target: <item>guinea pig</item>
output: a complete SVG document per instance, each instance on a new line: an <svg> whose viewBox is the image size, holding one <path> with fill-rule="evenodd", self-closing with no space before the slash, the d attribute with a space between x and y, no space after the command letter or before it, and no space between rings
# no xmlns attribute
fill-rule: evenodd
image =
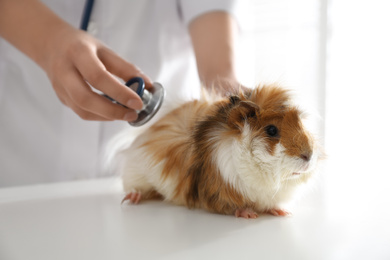
<svg viewBox="0 0 390 260"><path fill-rule="evenodd" d="M302 112L292 103L289 91L274 85L259 87L245 93L241 91L228 97L216 96L188 102L169 113L136 138L132 144L118 155L123 157L119 169L122 176L124 189L127 194L123 200L135 204L143 200L158 197L178 205L183 205L189 208L200 208L212 212L246 218L257 218L259 214L266 213L278 216L284 216L290 214L281 208L281 204L292 198L296 189L305 183L313 176L321 154L317 141L305 127L302 121Z"/></svg>

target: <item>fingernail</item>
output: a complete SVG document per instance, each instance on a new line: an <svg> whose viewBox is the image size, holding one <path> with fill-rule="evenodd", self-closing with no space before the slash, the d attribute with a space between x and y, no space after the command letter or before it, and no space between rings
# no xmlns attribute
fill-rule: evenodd
<svg viewBox="0 0 390 260"><path fill-rule="evenodd" d="M129 109L130 108L138 110L142 109L143 104L136 100L132 99L130 100L126 103L126 105Z"/></svg>
<svg viewBox="0 0 390 260"><path fill-rule="evenodd" d="M132 111L130 111L125 114L123 119L126 121L131 121L129 122L136 120L138 116L136 112Z"/></svg>

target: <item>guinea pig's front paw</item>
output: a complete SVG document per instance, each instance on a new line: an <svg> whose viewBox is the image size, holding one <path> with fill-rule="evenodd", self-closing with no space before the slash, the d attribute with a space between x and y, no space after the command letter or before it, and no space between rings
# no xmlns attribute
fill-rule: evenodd
<svg viewBox="0 0 390 260"><path fill-rule="evenodd" d="M253 210L249 208L245 209L238 209L235 211L235 215L238 219L238 217L242 217L248 219L252 218L253 219L257 218L258 216L258 214Z"/></svg>
<svg viewBox="0 0 390 260"><path fill-rule="evenodd" d="M130 202L128 203L134 204L138 204L141 200L142 196L141 192L137 191L136 191L128 193L123 199L122 202L123 205L123 202L128 201Z"/></svg>
<svg viewBox="0 0 390 260"><path fill-rule="evenodd" d="M282 209L270 209L272 210L268 210L266 213L276 216L290 216L291 214L291 213Z"/></svg>

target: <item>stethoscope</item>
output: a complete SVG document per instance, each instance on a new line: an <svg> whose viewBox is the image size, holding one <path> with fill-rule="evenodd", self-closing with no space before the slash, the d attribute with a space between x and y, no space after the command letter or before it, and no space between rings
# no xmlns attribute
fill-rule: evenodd
<svg viewBox="0 0 390 260"><path fill-rule="evenodd" d="M165 90L161 84L156 82L153 83L152 87L148 90L145 89L145 83L143 79L139 77L134 77L124 84L137 93L143 102L143 109L136 111L138 115L137 120L128 123L133 126L140 126L146 123L157 113L161 106L163 102L165 95ZM82 18L80 26L80 29L87 31L88 26L94 3L94 0L86 0ZM113 102L124 106L118 102L108 96L104 94L102 94Z"/></svg>

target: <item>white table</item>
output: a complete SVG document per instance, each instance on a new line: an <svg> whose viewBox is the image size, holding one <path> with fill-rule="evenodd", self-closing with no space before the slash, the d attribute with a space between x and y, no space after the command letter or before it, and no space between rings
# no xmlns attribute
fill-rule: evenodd
<svg viewBox="0 0 390 260"><path fill-rule="evenodd" d="M201 210L192 210L157 201L134 205L120 204L123 195L119 179L102 179L95 180L0 189L0 260L38 259L40 260L85 259L171 259L300 259L390 259L390 211L366 207L359 212L350 212L351 208L346 207L346 212L335 212L336 208L330 207L326 201L318 197L314 200L306 199L296 206L292 217L283 218L262 215L256 220L238 219L232 216L225 216L207 213ZM327 192L320 189L315 194Z"/></svg>

